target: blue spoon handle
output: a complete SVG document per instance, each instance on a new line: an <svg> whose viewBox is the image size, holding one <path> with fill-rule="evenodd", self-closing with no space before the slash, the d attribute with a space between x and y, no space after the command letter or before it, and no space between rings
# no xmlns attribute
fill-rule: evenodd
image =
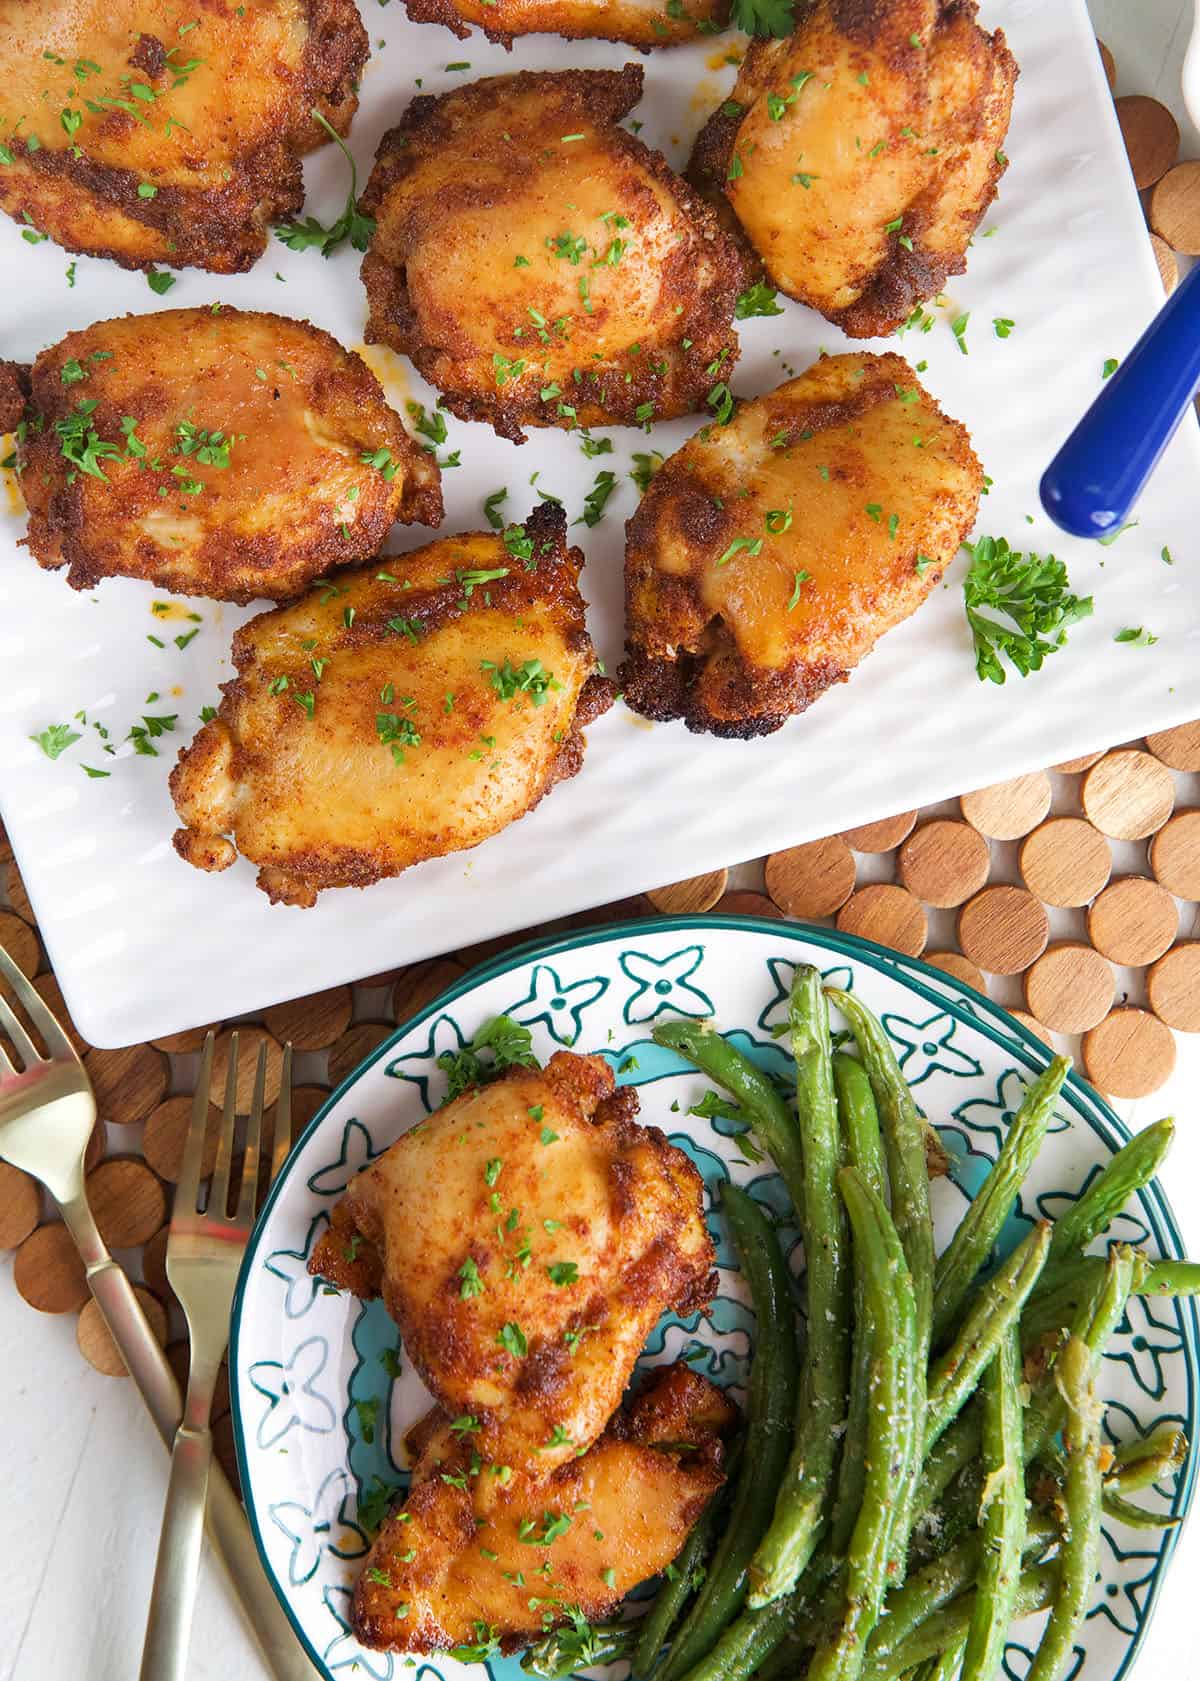
<svg viewBox="0 0 1200 1681"><path fill-rule="evenodd" d="M1117 372L1107 382L1048 467L1040 483L1043 508L1060 527L1074 536L1100 539L1123 525L1188 408L1200 382L1200 268L1197 264L1162 308Z"/></svg>

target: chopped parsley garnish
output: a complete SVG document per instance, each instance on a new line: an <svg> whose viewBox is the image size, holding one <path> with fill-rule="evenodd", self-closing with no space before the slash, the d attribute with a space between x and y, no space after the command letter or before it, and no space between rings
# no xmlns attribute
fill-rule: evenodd
<svg viewBox="0 0 1200 1681"><path fill-rule="evenodd" d="M630 475L641 493L645 494L653 478L661 468L665 459L662 452L655 450L649 453L635 452L632 457L633 465L630 471Z"/></svg>
<svg viewBox="0 0 1200 1681"><path fill-rule="evenodd" d="M355 1400L354 1407L360 1427L363 1442L367 1445L373 1445L379 1404L377 1399Z"/></svg>
<svg viewBox="0 0 1200 1681"><path fill-rule="evenodd" d="M1106 380L1112 376L1117 370L1120 364L1118 360L1114 358L1109 358L1104 361L1102 368L1102 379Z"/></svg>
<svg viewBox="0 0 1200 1681"><path fill-rule="evenodd" d="M486 1288L474 1258L468 1257L461 1266L457 1275L460 1281L459 1293L460 1299L467 1300L484 1293Z"/></svg>
<svg viewBox="0 0 1200 1681"><path fill-rule="evenodd" d="M1160 639L1144 627L1126 627L1116 633L1113 640L1117 643L1145 647L1153 645Z"/></svg>
<svg viewBox="0 0 1200 1681"><path fill-rule="evenodd" d="M779 38L789 36L794 30L793 0L733 0L731 19L732 24L748 34Z"/></svg>
<svg viewBox="0 0 1200 1681"><path fill-rule="evenodd" d="M177 277L169 272L156 271L152 268L146 274L147 283L152 291L158 295L164 295L175 285Z"/></svg>
<svg viewBox="0 0 1200 1681"><path fill-rule="evenodd" d="M636 1623L590 1624L578 1606L564 1605L562 1609L570 1619L569 1626L554 1630L532 1645L522 1659L522 1670L542 1681L565 1681L574 1674L627 1656L637 1629Z"/></svg>
<svg viewBox="0 0 1200 1681"><path fill-rule="evenodd" d="M372 1487L360 1497L356 1514L358 1524L369 1534L377 1530L381 1525L395 1502L403 1492L401 1488L384 1484L381 1478L376 1475L372 1477Z"/></svg>
<svg viewBox="0 0 1200 1681"><path fill-rule="evenodd" d="M398 470L399 464L393 461L390 448L382 447L373 451L363 451L360 455L360 461L364 464L374 468L380 472L386 482L391 482L395 477Z"/></svg>
<svg viewBox="0 0 1200 1681"><path fill-rule="evenodd" d="M495 1627L479 1619L473 1621L474 1642L461 1644L451 1648L451 1656L463 1663L482 1663L500 1654L500 1645Z"/></svg>
<svg viewBox="0 0 1200 1681"><path fill-rule="evenodd" d="M527 1353L527 1340L519 1325L513 1322L506 1322L497 1334L496 1341L507 1353L515 1358L523 1358Z"/></svg>
<svg viewBox="0 0 1200 1681"><path fill-rule="evenodd" d="M756 556L762 551L764 541L761 537L757 538L752 538L745 536L739 536L733 540L716 562L716 567L722 567L739 552L744 551L751 557Z"/></svg>
<svg viewBox="0 0 1200 1681"><path fill-rule="evenodd" d="M490 1187L494 1187L502 1171L503 1163L501 1158L490 1158L487 1163L484 1172L485 1183Z"/></svg>
<svg viewBox="0 0 1200 1681"><path fill-rule="evenodd" d="M59 438L62 457L79 471L108 483L108 479L100 464L101 460L119 457L120 451L116 444L102 439L91 424L91 418L98 405L98 399L88 399L79 402L71 415L55 422L55 430ZM72 482L73 475L68 475L68 483Z"/></svg>
<svg viewBox="0 0 1200 1681"><path fill-rule="evenodd" d="M966 546L973 561L964 581L965 611L974 642L977 676L1002 685L1005 679L1004 657L1023 676L1040 669L1046 657L1064 645L1069 627L1093 613L1093 598L1079 598L1070 591L1066 566L1052 555L1023 554L1011 549L1006 539L985 536Z"/></svg>
<svg viewBox="0 0 1200 1681"><path fill-rule="evenodd" d="M492 358L493 372L497 388L501 388L510 381L516 381L525 372L526 364L525 359L509 359L498 352L494 352Z"/></svg>
<svg viewBox="0 0 1200 1681"><path fill-rule="evenodd" d="M485 516L492 530L500 531L504 530L504 521L499 512L500 505L508 498L508 491L506 487L502 487L485 498L482 505Z"/></svg>
<svg viewBox="0 0 1200 1681"><path fill-rule="evenodd" d="M603 470L597 474L595 482L585 498L583 511L580 517L575 523L584 523L590 528L598 524L603 517L606 503L617 487L618 482L615 474L610 470Z"/></svg>
<svg viewBox="0 0 1200 1681"><path fill-rule="evenodd" d="M28 738L36 744L49 759L55 760L73 744L81 738L81 733L72 731L68 724L53 724L38 734Z"/></svg>
<svg viewBox="0 0 1200 1681"><path fill-rule="evenodd" d="M799 604L803 584L810 580L810 574L804 570L795 571L793 589L786 605L786 611L791 612Z"/></svg>
<svg viewBox="0 0 1200 1681"><path fill-rule="evenodd" d="M735 308L735 319L742 320L756 317L777 316L783 314L783 307L777 302L777 290L762 281L751 286L737 297Z"/></svg>
<svg viewBox="0 0 1200 1681"><path fill-rule="evenodd" d="M993 318L993 325L996 338L1005 339L1009 338L1015 326L1015 321L1010 318Z"/></svg>
<svg viewBox="0 0 1200 1681"><path fill-rule="evenodd" d="M174 431L178 453L188 456L194 456L198 463L222 469L228 468L230 464L230 452L237 440L220 430L209 430L198 428L188 421L184 420L178 423Z"/></svg>
<svg viewBox="0 0 1200 1681"><path fill-rule="evenodd" d="M456 1052L443 1052L438 1059L438 1066L448 1074L449 1086L446 1101L458 1096L469 1087L489 1083L507 1068L514 1066L537 1067L538 1063L532 1052L530 1031L507 1015L500 1015L480 1028L469 1045Z"/></svg>
<svg viewBox="0 0 1200 1681"><path fill-rule="evenodd" d="M326 258L348 238L354 249L366 252L375 228L374 218L361 214L357 206L357 171L353 157L343 141L321 112L314 106L309 113L341 150L350 168L350 186L342 213L327 229L313 216L276 226L275 233L288 248L300 252L314 247Z"/></svg>
<svg viewBox="0 0 1200 1681"><path fill-rule="evenodd" d="M575 1262L564 1261L549 1264L546 1269L551 1283L560 1288L573 1284L578 1281L578 1268Z"/></svg>
<svg viewBox="0 0 1200 1681"><path fill-rule="evenodd" d="M561 689L561 685L538 659L527 659L519 668L513 668L510 658L506 657L501 665L485 660L481 662L481 670L491 674L491 683L501 700L511 700L519 693L528 693L535 707L544 706L549 691Z"/></svg>
<svg viewBox="0 0 1200 1681"><path fill-rule="evenodd" d="M970 316L970 312L966 312L955 318L951 323L951 328L957 345L961 353L965 355L969 353L966 341L966 331Z"/></svg>

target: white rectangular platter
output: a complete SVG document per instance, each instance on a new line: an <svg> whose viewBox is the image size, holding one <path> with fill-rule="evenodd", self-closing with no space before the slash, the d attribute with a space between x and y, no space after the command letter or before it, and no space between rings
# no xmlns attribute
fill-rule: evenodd
<svg viewBox="0 0 1200 1681"><path fill-rule="evenodd" d="M1040 513L1036 484L1053 451L1098 389L1104 360L1126 354L1163 295L1082 0L985 0L981 22L1004 27L1022 69L1002 190L932 331L899 342L947 411L966 422L993 484L977 529L1067 560L1074 589L1095 595L1096 611L1037 675L997 687L977 681L961 602L962 557L917 617L887 636L851 680L767 740L729 742L689 735L681 724L649 726L619 705L591 729L585 769L524 820L476 851L429 863L367 891L328 892L313 911L269 906L245 861L220 876L197 873L174 855L167 772L231 670L229 639L250 611L194 601L201 632L181 651L150 608L163 594L124 580L78 595L17 547L25 522L15 485L0 495L0 806L53 965L79 1030L96 1045L120 1045L226 1017L927 802L1200 714L1200 588L1193 559L1200 508L1200 438L1190 421L1173 443L1138 511L1139 524L1108 548L1065 539ZM124 312L221 301L308 318L359 348L365 314L356 253L292 253L276 241L250 274L224 278L186 269L164 301L138 275L82 258L68 287L68 255L50 243L31 247L7 219L0 226L0 356L27 361L70 329ZM577 525L594 637L611 670L622 654L622 529L638 494L627 474L633 451L675 449L699 422L613 432L614 454L588 461L568 433L537 432L520 448L451 418L446 446L462 463L445 473L446 533L483 526L482 500L507 486L506 517L519 520L535 502L532 474L578 517L599 465L622 480L598 526ZM373 46L350 142L364 181L380 136L412 97L513 68L617 67L637 55L619 46L527 36L512 51L408 21L400 5L360 1ZM682 169L695 131L732 82L733 35L646 57L642 136ZM781 316L744 323L735 394L756 396L845 342L838 330L792 303ZM308 209L329 221L345 198L345 163L331 146L308 162ZM395 405L437 399L399 356L367 352ZM135 755L124 737L143 712L178 715L156 758ZM51 763L29 737L84 711L85 740ZM1159 638L1151 648L1114 642L1123 627L1144 626ZM430 534L412 526L393 533L393 549L416 548ZM969 310L963 355L949 322ZM122 746L104 758L94 719ZM995 335L995 317L1016 323L1006 340ZM91 781L82 762L112 773Z"/></svg>

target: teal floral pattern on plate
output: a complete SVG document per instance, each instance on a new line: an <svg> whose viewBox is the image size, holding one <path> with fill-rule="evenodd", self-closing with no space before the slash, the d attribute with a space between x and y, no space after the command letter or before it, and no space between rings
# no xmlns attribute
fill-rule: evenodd
<svg viewBox="0 0 1200 1681"><path fill-rule="evenodd" d="M443 1654L417 1664L360 1649L349 1627L350 1594L368 1538L360 1505L408 1484L403 1434L431 1404L381 1303L360 1304L307 1278L306 1259L350 1179L445 1098L447 1078L437 1059L464 1046L484 1022L505 1011L529 1027L542 1059L567 1046L604 1055L620 1083L639 1089L643 1121L660 1126L690 1156L703 1177L720 1281L710 1315L665 1316L647 1340L643 1367L687 1357L736 1396L743 1394L754 1335L753 1318L718 1202L723 1182L743 1184L779 1221L794 1273L803 1262L779 1175L743 1144L737 1123L694 1115L710 1083L650 1037L654 1021L669 1015L710 1016L768 1073L787 1075L786 1004L795 963L815 962L831 985L858 993L881 1015L922 1109L938 1128L951 1157L951 1174L934 1187L935 1217L942 1242L993 1162L1026 1083L1045 1063L1048 1053L987 1000L940 973L840 934L710 916L670 919L578 933L493 963L444 995L375 1052L314 1118L280 1178L248 1249L234 1314L230 1379L243 1488L264 1565L320 1677L481 1681L484 1668L493 1681L524 1681L515 1657L468 1667ZM1134 1301L1104 1363L1105 1427L1112 1442L1146 1434L1167 1419L1197 1432L1197 1317L1190 1302ZM1101 1569L1070 1681L1119 1681L1129 1669L1173 1547L1173 1535L1136 1533L1106 1519ZM1061 1214L1126 1137L1121 1126L1089 1088L1069 1081L1042 1151L1001 1238L1004 1252L1041 1216ZM1112 1234L1165 1256L1181 1253L1174 1221L1156 1186L1134 1202ZM1033 1622L1014 1630L1004 1658L1009 1681L1024 1681L1038 1632ZM1177 1484L1138 1496L1168 1512L1185 1508L1194 1474L1194 1454Z"/></svg>

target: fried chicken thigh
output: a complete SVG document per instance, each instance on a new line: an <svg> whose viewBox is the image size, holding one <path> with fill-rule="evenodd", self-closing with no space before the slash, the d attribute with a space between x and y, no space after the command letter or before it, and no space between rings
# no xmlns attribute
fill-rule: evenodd
<svg viewBox="0 0 1200 1681"><path fill-rule="evenodd" d="M382 342L409 356L457 416L491 422L500 435L521 443L524 426L639 424L696 411L739 353L731 322L743 274L742 260L709 207L669 169L664 159L618 125L642 95L643 71L629 64L622 71L527 72L479 81L440 97L418 97L384 139L362 205L378 222L362 271L369 302L368 342Z"/></svg>
<svg viewBox="0 0 1200 1681"><path fill-rule="evenodd" d="M1000 31L990 34L978 27L973 0L814 0L786 39L751 41L730 99L719 107L699 135L688 175L711 199L724 199L774 287L816 309L854 338L887 335L963 268L968 244L995 194L1006 163L1003 150L1018 69Z"/></svg>
<svg viewBox="0 0 1200 1681"><path fill-rule="evenodd" d="M418 1462L404 1510L387 1518L365 1561L352 1606L352 1625L364 1646L419 1653L468 1646L475 1659L518 1648L576 1614L590 1620L605 1617L627 1592L671 1563L707 1502L724 1481L722 1436L737 1419L736 1409L710 1381L681 1363L653 1371L631 1404L617 1412L602 1435L583 1457L569 1460L544 1479L509 1474L478 1452L472 1418L458 1419L456 1435L443 1428Z"/></svg>
<svg viewBox="0 0 1200 1681"><path fill-rule="evenodd" d="M408 435L367 365L323 330L289 318L216 306L118 318L73 333L38 356L32 371L31 422L22 449L22 487L31 513L27 544L43 567L67 566L67 583L82 591L110 576L136 577L175 592L241 602L298 595L317 576L375 554L396 519L437 524L442 514L438 468Z"/></svg>
<svg viewBox="0 0 1200 1681"><path fill-rule="evenodd" d="M724 26L729 19L729 0L689 0L688 5L668 7L666 0L404 0L411 20L444 24L460 38L467 38L470 24L483 29L489 38L510 47L513 37L545 32L569 38L600 39L625 43L645 49L671 45Z"/></svg>
<svg viewBox="0 0 1200 1681"><path fill-rule="evenodd" d="M418 1373L449 1416L471 1415L477 1424L470 1445L485 1458L537 1479L568 1463L599 1437L619 1400L644 1341L664 1310L691 1313L706 1303L715 1287L714 1250L704 1221L702 1182L690 1160L659 1131L636 1123L637 1096L629 1087L615 1093L613 1074L602 1057L556 1052L545 1069L515 1068L487 1087L469 1090L413 1128L354 1180L310 1263L311 1272L352 1288L380 1291Z"/></svg>
<svg viewBox="0 0 1200 1681"><path fill-rule="evenodd" d="M627 704L653 719L683 718L690 729L741 738L770 733L850 672L882 634L911 614L932 591L974 522L983 476L964 426L944 415L899 355L851 354L825 358L772 393L740 406L728 426L705 428L662 466L626 529L627 660L621 674Z"/></svg>
<svg viewBox="0 0 1200 1681"><path fill-rule="evenodd" d="M0 0L0 143L6 151L0 173L0 208L75 252L111 258L126 268L194 265L224 274L248 269L265 248L271 221L300 208L304 199L300 157L329 139L312 114L314 107L338 133L346 133L357 104L356 85L370 48L354 0L201 0Z"/></svg>
<svg viewBox="0 0 1200 1681"><path fill-rule="evenodd" d="M563 510L546 503L521 527L500 534L465 534L337 576L297 603L262 614L236 632L232 654L238 677L224 686L218 716L203 726L171 775L171 790L183 824L174 841L181 856L201 869L225 869L240 852L260 867L258 883L274 902L311 906L321 888L370 885L425 859L475 846L528 812L556 782L577 772L583 760L581 727L612 703L613 684L598 675L577 585L582 553L566 544Z"/></svg>

